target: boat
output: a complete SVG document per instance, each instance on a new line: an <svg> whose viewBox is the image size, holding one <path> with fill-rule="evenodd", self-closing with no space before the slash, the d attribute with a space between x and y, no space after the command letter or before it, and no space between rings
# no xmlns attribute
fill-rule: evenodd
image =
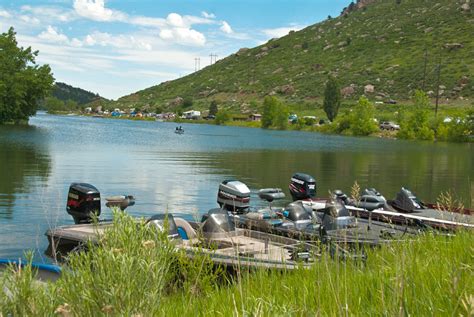
<svg viewBox="0 0 474 317"><path fill-rule="evenodd" d="M173 240L174 247L183 250L191 257L203 253L208 255L215 264L230 267L241 266L280 269L293 269L300 266L305 267L311 265L312 261L320 255L321 249L315 245L287 237L253 230L236 227L234 222L227 211L219 209L209 212L203 222L192 222L179 217L175 217L171 214L157 214L147 220L147 224L162 230L168 227L168 237ZM72 183L68 192L67 212L73 217L75 224L50 229L46 233L49 243L46 255L56 259L61 259L69 253L86 248L88 242L97 243L99 237L112 225L112 221L104 221L94 222L100 215L100 193L94 186L84 183ZM331 254L336 254L341 257L350 256L348 252L338 246L330 246Z"/></svg>
<svg viewBox="0 0 474 317"><path fill-rule="evenodd" d="M16 268L22 268L28 265L30 265L35 273L35 278L42 282L52 281L56 281L61 275L61 267L51 264L43 264L31 262L20 260L6 259L0 258L0 276L4 272L10 269L12 266Z"/></svg>
<svg viewBox="0 0 474 317"><path fill-rule="evenodd" d="M362 193L361 197L356 201L350 198L340 190L334 190L332 198L316 198L316 191L308 188L315 185L315 180L312 176L301 173L297 173L292 176L289 188L293 195L299 195L298 198L303 200L305 204L317 212L319 210L324 209L329 200L333 199L342 202L352 216L359 218L399 225L405 225L415 227L421 227L432 228L445 231L451 231L463 228L466 229L474 229L474 218L472 210L465 209L455 212L438 209L436 205L423 203L410 191L402 187L395 200L388 200L375 189L371 188L365 189Z"/></svg>
<svg viewBox="0 0 474 317"><path fill-rule="evenodd" d="M363 219L358 219L349 213L344 204L335 199L328 200L323 204L314 209L306 202L300 199L307 197L301 195L301 190L289 189L294 201L283 208L276 208L271 205L273 201L283 199L285 195L280 188L270 188L258 190L258 196L269 203L269 207L255 210L250 208L250 191L246 184L236 180L225 180L219 186L217 201L221 209L226 210L238 226L251 229L285 236L307 241L311 241L325 244L329 243L348 244L353 246L368 245L373 246L410 236L420 233L421 229L405 226L395 225L377 221L370 221ZM310 185L306 189L312 190Z"/></svg>
<svg viewBox="0 0 474 317"><path fill-rule="evenodd" d="M175 132L177 134L184 134L184 129L180 126L178 127L176 127Z"/></svg>

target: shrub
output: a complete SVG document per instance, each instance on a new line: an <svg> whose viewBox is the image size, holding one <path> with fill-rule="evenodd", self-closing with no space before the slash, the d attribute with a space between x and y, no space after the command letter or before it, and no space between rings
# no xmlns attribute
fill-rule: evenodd
<svg viewBox="0 0 474 317"><path fill-rule="evenodd" d="M411 112L402 111L404 112L400 114L400 126L401 128L398 134L398 137L406 139L434 140L434 131L429 126L429 122L428 120L430 103L429 99L424 92L417 90L414 97L414 106Z"/></svg>
<svg viewBox="0 0 474 317"><path fill-rule="evenodd" d="M283 129L287 128L288 124L288 120L289 112L288 107L286 106L279 100L275 97L271 96L267 96L264 100L263 106L262 121L262 128L268 128L275 127L273 128Z"/></svg>
<svg viewBox="0 0 474 317"><path fill-rule="evenodd" d="M378 124L374 121L375 107L369 101L366 97L361 97L351 113L349 117L350 130L352 135L361 136L366 136L378 131Z"/></svg>
<svg viewBox="0 0 474 317"><path fill-rule="evenodd" d="M228 110L222 109L218 111L215 120L216 124L220 125L225 124L225 123L230 121L232 117L231 118L231 114L227 111Z"/></svg>

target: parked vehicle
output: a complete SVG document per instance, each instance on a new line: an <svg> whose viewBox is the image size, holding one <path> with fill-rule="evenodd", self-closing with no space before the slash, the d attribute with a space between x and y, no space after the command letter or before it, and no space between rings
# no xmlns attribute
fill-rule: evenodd
<svg viewBox="0 0 474 317"><path fill-rule="evenodd" d="M381 130L392 130L390 131L396 130L400 130L400 126L392 122L390 122L384 121L386 122L382 122L379 127L380 127Z"/></svg>

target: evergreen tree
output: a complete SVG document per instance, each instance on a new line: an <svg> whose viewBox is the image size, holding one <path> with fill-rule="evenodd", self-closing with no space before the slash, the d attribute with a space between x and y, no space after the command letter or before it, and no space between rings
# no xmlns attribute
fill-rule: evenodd
<svg viewBox="0 0 474 317"><path fill-rule="evenodd" d="M336 80L334 77L329 77L328 81L327 81L325 90L323 108L329 120L332 121L336 118L341 102L341 96L340 89Z"/></svg>
<svg viewBox="0 0 474 317"><path fill-rule="evenodd" d="M215 116L218 112L218 106L216 101L214 100L213 100L210 105L209 110L209 115L213 115Z"/></svg>
<svg viewBox="0 0 474 317"><path fill-rule="evenodd" d="M275 105L277 101L278 100L274 97L267 96L264 100L263 105L262 119L261 120L262 124L262 128L268 128L272 126L274 115L275 109Z"/></svg>
<svg viewBox="0 0 474 317"><path fill-rule="evenodd" d="M54 79L51 73L51 68L47 65L40 66L35 63L35 59L38 55L38 51L32 51L31 46L25 49L17 45L15 29L11 28L7 32L0 34L0 124L8 122L19 123L23 121L27 121L29 117L35 114L40 102L46 97L52 87Z"/></svg>

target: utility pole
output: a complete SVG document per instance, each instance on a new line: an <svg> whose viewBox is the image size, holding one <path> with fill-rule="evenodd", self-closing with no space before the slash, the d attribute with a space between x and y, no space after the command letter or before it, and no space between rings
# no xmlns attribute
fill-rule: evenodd
<svg viewBox="0 0 474 317"><path fill-rule="evenodd" d="M424 61L424 65L423 78L422 91L425 91L426 76L427 66L427 62L428 52L426 48L425 47Z"/></svg>
<svg viewBox="0 0 474 317"><path fill-rule="evenodd" d="M440 79L441 69L441 56L440 59L438 63L437 70L436 93L435 113L435 118L437 118L437 117L439 102Z"/></svg>
<svg viewBox="0 0 474 317"><path fill-rule="evenodd" d="M194 59L195 61L195 71L199 71L200 69L200 59L199 57Z"/></svg>
<svg viewBox="0 0 474 317"><path fill-rule="evenodd" d="M210 65L213 65L211 64L216 63L218 55L216 54L212 54L212 53L208 56L210 56ZM213 63L213 59L214 57L214 61Z"/></svg>

